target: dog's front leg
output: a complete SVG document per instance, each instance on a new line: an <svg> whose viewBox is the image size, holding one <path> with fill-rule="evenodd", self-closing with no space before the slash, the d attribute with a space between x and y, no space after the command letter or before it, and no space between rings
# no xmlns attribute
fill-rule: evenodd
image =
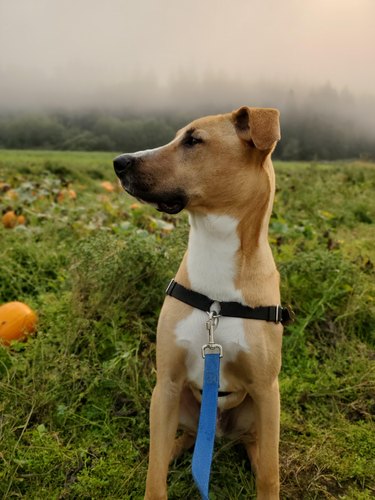
<svg viewBox="0 0 375 500"><path fill-rule="evenodd" d="M164 378L158 380L157 384L154 389L152 396L150 414L150 445L149 464L147 477L145 499L150 500L167 499L167 479L168 467L174 446L174 442L179 420L179 405L183 382L182 380L177 382Z"/></svg>
<svg viewBox="0 0 375 500"><path fill-rule="evenodd" d="M280 401L278 380L276 380L272 386L253 396L255 404L255 412L256 442L252 444L250 450L252 462L255 467L257 495L257 500L279 500L279 446L280 424Z"/></svg>

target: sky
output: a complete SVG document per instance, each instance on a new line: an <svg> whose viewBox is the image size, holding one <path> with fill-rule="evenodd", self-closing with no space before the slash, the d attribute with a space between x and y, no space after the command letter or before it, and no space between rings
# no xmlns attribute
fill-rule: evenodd
<svg viewBox="0 0 375 500"><path fill-rule="evenodd" d="M232 82L232 91L236 92L235 83L313 87L328 83L338 90L346 89L358 95L375 94L375 0L92 0L0 0L0 104L23 106L41 103L63 103L75 105L89 96L100 98L106 91L121 94L122 85L130 81L148 81L145 92L149 92L151 86L168 88L172 84L184 80L197 82L209 79L226 79ZM143 99L141 83L137 92L133 85L133 97ZM190 92L185 84L184 93Z"/></svg>

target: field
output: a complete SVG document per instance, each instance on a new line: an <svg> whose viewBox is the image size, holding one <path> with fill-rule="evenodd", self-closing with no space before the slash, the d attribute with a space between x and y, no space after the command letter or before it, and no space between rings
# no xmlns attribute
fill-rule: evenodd
<svg viewBox="0 0 375 500"><path fill-rule="evenodd" d="M0 494L7 499L137 499L143 496L148 450L148 408L155 377L155 328L166 284L174 274L185 247L188 230L186 214L176 217L162 216L148 206L140 205L118 190L108 191L100 184L105 181L115 182L110 153L22 152L0 150L0 212L14 210L27 221L9 230L0 224L0 303L16 300L25 301L39 313L38 333L26 342L0 348ZM374 361L375 304L374 300L375 226L375 164L357 161L325 163L275 163L278 187L269 236L282 278L282 302L292 304L297 320L285 330L281 384L282 403L281 450L282 499L374 499L375 439L373 421L375 388ZM211 482L212 500L255 498L254 481L244 452L238 444L223 441L215 449ZM187 453L170 467L169 482L170 499L198 498L190 476L191 453Z"/></svg>

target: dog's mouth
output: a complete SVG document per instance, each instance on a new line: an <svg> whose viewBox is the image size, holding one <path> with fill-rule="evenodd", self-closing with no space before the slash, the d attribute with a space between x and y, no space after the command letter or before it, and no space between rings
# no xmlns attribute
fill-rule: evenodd
<svg viewBox="0 0 375 500"><path fill-rule="evenodd" d="M187 196L181 191L176 191L173 193L166 193L156 194L143 191L134 190L130 188L123 185L124 190L129 194L137 199L141 202L149 203L155 206L158 211L163 212L169 214L176 214L180 212L186 207L187 203Z"/></svg>
<svg viewBox="0 0 375 500"><path fill-rule="evenodd" d="M162 201L157 203L157 210L161 212L164 212L170 214L176 214L183 210L185 206L185 204L183 200L179 198L174 199L176 200L172 200L168 202L164 202Z"/></svg>

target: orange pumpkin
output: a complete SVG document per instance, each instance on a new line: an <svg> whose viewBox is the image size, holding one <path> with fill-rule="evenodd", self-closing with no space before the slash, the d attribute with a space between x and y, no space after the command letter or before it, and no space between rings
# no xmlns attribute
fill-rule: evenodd
<svg viewBox="0 0 375 500"><path fill-rule="evenodd" d="M65 194L64 191L60 191L57 195L56 200L58 203L62 203L63 202L65 198Z"/></svg>
<svg viewBox="0 0 375 500"><path fill-rule="evenodd" d="M26 224L26 220L24 214L23 216L22 214L17 217L17 224L21 225L25 225Z"/></svg>
<svg viewBox="0 0 375 500"><path fill-rule="evenodd" d="M26 336L36 331L37 317L35 312L27 305L21 302L15 301L4 304L0 307L0 342L8 346L12 340L22 340L26 338Z"/></svg>
<svg viewBox="0 0 375 500"><path fill-rule="evenodd" d="M136 210L142 207L141 206L141 205L137 203L134 203L130 205L130 209L132 210Z"/></svg>
<svg viewBox="0 0 375 500"><path fill-rule="evenodd" d="M103 181L102 183L101 181L101 185L106 191L110 192L113 192L115 189L115 187L111 182L107 181Z"/></svg>
<svg viewBox="0 0 375 500"><path fill-rule="evenodd" d="M62 203L63 202L67 199L70 199L74 200L78 197L77 196L76 192L72 189L64 189L58 193L56 198L58 203Z"/></svg>
<svg viewBox="0 0 375 500"><path fill-rule="evenodd" d="M2 217L2 222L5 228L12 228L16 226L17 222L17 217L14 211L10 210L8 210Z"/></svg>

